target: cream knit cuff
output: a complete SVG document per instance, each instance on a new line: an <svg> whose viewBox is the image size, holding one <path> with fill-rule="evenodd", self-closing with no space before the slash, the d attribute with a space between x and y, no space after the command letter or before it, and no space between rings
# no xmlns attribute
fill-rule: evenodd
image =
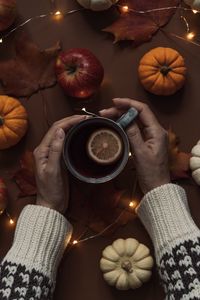
<svg viewBox="0 0 200 300"><path fill-rule="evenodd" d="M68 221L59 213L54 210L45 207L34 205L27 205L22 211L18 220L13 244L11 248L4 259L4 261L25 265L27 269L32 270L33 268L47 276L53 280L55 279L56 274L56 270L61 259L65 248L71 237L72 231L72 227Z"/></svg>
<svg viewBox="0 0 200 300"><path fill-rule="evenodd" d="M161 251L167 246L178 243L178 240L186 240L200 236L200 232L192 219L188 205L186 193L185 193L184 189L177 185L173 184L167 184L154 189L146 194L143 198L138 208L137 213L139 217L149 234L153 242L156 251Z"/></svg>

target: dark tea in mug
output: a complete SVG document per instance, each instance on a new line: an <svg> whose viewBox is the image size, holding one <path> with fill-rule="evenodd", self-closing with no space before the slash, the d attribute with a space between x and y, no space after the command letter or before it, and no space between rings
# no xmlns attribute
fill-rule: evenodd
<svg viewBox="0 0 200 300"><path fill-rule="evenodd" d="M126 134L121 125L125 125L129 120L129 125L138 113L134 110L129 113L129 119L124 122L124 118L127 114L118 120L120 121L115 122L109 119L100 117L94 117L83 121L73 127L67 134L64 146L63 153L63 157L66 165L70 172L76 177L81 180L85 182L92 183L101 183L106 182L116 177L124 168L128 160L129 154L129 142ZM113 132L119 138L122 147L120 152L120 156L113 163L105 164L100 164L93 160L88 154L88 149L87 147L89 139L93 133L101 129L108 130Z"/></svg>

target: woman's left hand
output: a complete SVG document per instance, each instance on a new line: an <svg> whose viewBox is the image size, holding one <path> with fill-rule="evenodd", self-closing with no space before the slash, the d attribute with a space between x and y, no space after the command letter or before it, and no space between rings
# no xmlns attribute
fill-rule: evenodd
<svg viewBox="0 0 200 300"><path fill-rule="evenodd" d="M66 118L54 123L43 139L40 145L35 149L34 154L36 169L36 177L37 187L38 191L36 204L47 207L56 210L61 213L65 212L68 206L69 192L68 179L65 188L67 195L65 195L64 190L63 177L62 179L60 161L65 136L65 132L71 128L74 125L87 118L87 116L74 115L74 116Z"/></svg>

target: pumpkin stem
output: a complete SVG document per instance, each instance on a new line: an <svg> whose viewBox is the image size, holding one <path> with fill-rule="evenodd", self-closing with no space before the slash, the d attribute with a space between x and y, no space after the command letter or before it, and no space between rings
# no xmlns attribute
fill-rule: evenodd
<svg viewBox="0 0 200 300"><path fill-rule="evenodd" d="M131 273L133 272L132 264L129 260L125 260L127 261L122 262L121 266L123 270L124 269L126 272Z"/></svg>
<svg viewBox="0 0 200 300"><path fill-rule="evenodd" d="M0 116L0 125L1 127L4 123L4 120L2 116Z"/></svg>
<svg viewBox="0 0 200 300"><path fill-rule="evenodd" d="M160 72L165 76L172 70L169 66L165 65L160 68Z"/></svg>

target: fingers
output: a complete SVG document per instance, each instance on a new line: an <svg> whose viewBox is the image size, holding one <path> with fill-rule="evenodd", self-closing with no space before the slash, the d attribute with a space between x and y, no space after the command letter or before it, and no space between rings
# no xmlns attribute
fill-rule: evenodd
<svg viewBox="0 0 200 300"><path fill-rule="evenodd" d="M102 117L111 118L111 119L120 117L121 115L131 107L133 107L137 110L139 114L139 118L138 121L142 123L143 133L146 140L153 138L155 138L162 128L153 113L148 106L144 103L134 100L127 98L116 98L112 100L115 106L116 107L114 107L100 111L100 114ZM137 127L137 132L135 127L133 134L137 133L137 137L136 138L138 137L140 132L138 126ZM140 133L140 135L140 142L142 138Z"/></svg>
<svg viewBox="0 0 200 300"><path fill-rule="evenodd" d="M117 98L113 99L115 106L115 107L119 109L120 110L126 110L130 108L130 107L134 107L138 112L139 114L139 118L144 126L146 127L155 126L160 126L160 125L153 113L148 106L144 103L134 100L127 98Z"/></svg>
<svg viewBox="0 0 200 300"><path fill-rule="evenodd" d="M35 165L37 173L43 172L42 171L45 167L47 163L48 159L49 151L49 147L45 147L41 148L40 146L38 147L34 150L34 151Z"/></svg>
<svg viewBox="0 0 200 300"><path fill-rule="evenodd" d="M62 151L64 141L65 137L65 133L63 129L62 128L58 128L55 133L52 141L50 147L49 151L49 155L47 165L47 169L54 170L60 169L60 159Z"/></svg>
<svg viewBox="0 0 200 300"><path fill-rule="evenodd" d="M60 120L54 123L52 127L49 130L43 139L40 145L40 147L49 147L51 143L53 137L55 133L58 128L61 128L66 131L70 129L73 126L81 121L82 121L88 117L84 115L73 115L75 116L68 117Z"/></svg>
<svg viewBox="0 0 200 300"><path fill-rule="evenodd" d="M137 124L135 122L133 125L129 127L127 131L127 135L128 135L131 147L133 151L136 155L137 157L137 153L141 153L140 152L145 145L145 143L142 137L141 132Z"/></svg>
<svg viewBox="0 0 200 300"><path fill-rule="evenodd" d="M102 110L99 112L102 117L111 118L115 118L119 117L126 111L131 107L133 107L137 110L139 114L139 118L142 123L144 127L159 126L161 126L160 125L153 113L148 106L144 103L134 100L127 98L116 98L112 100L115 106L115 107L107 109Z"/></svg>
<svg viewBox="0 0 200 300"><path fill-rule="evenodd" d="M38 172L42 172L43 168L47 165L49 158L49 153L51 144L54 139L55 141L55 135L58 129L62 129L63 133L67 130L74 125L87 118L87 116L83 115L73 115L75 116L68 117L54 123L54 124L49 130L38 147L35 149L34 154L36 166ZM57 147L57 141L55 146L54 144L53 150L50 151L54 151L54 148L60 147L60 143Z"/></svg>
<svg viewBox="0 0 200 300"><path fill-rule="evenodd" d="M124 111L119 109L115 107L111 107L113 108L106 109L99 111L99 113L102 117L114 119L112 118L119 118L124 112Z"/></svg>

